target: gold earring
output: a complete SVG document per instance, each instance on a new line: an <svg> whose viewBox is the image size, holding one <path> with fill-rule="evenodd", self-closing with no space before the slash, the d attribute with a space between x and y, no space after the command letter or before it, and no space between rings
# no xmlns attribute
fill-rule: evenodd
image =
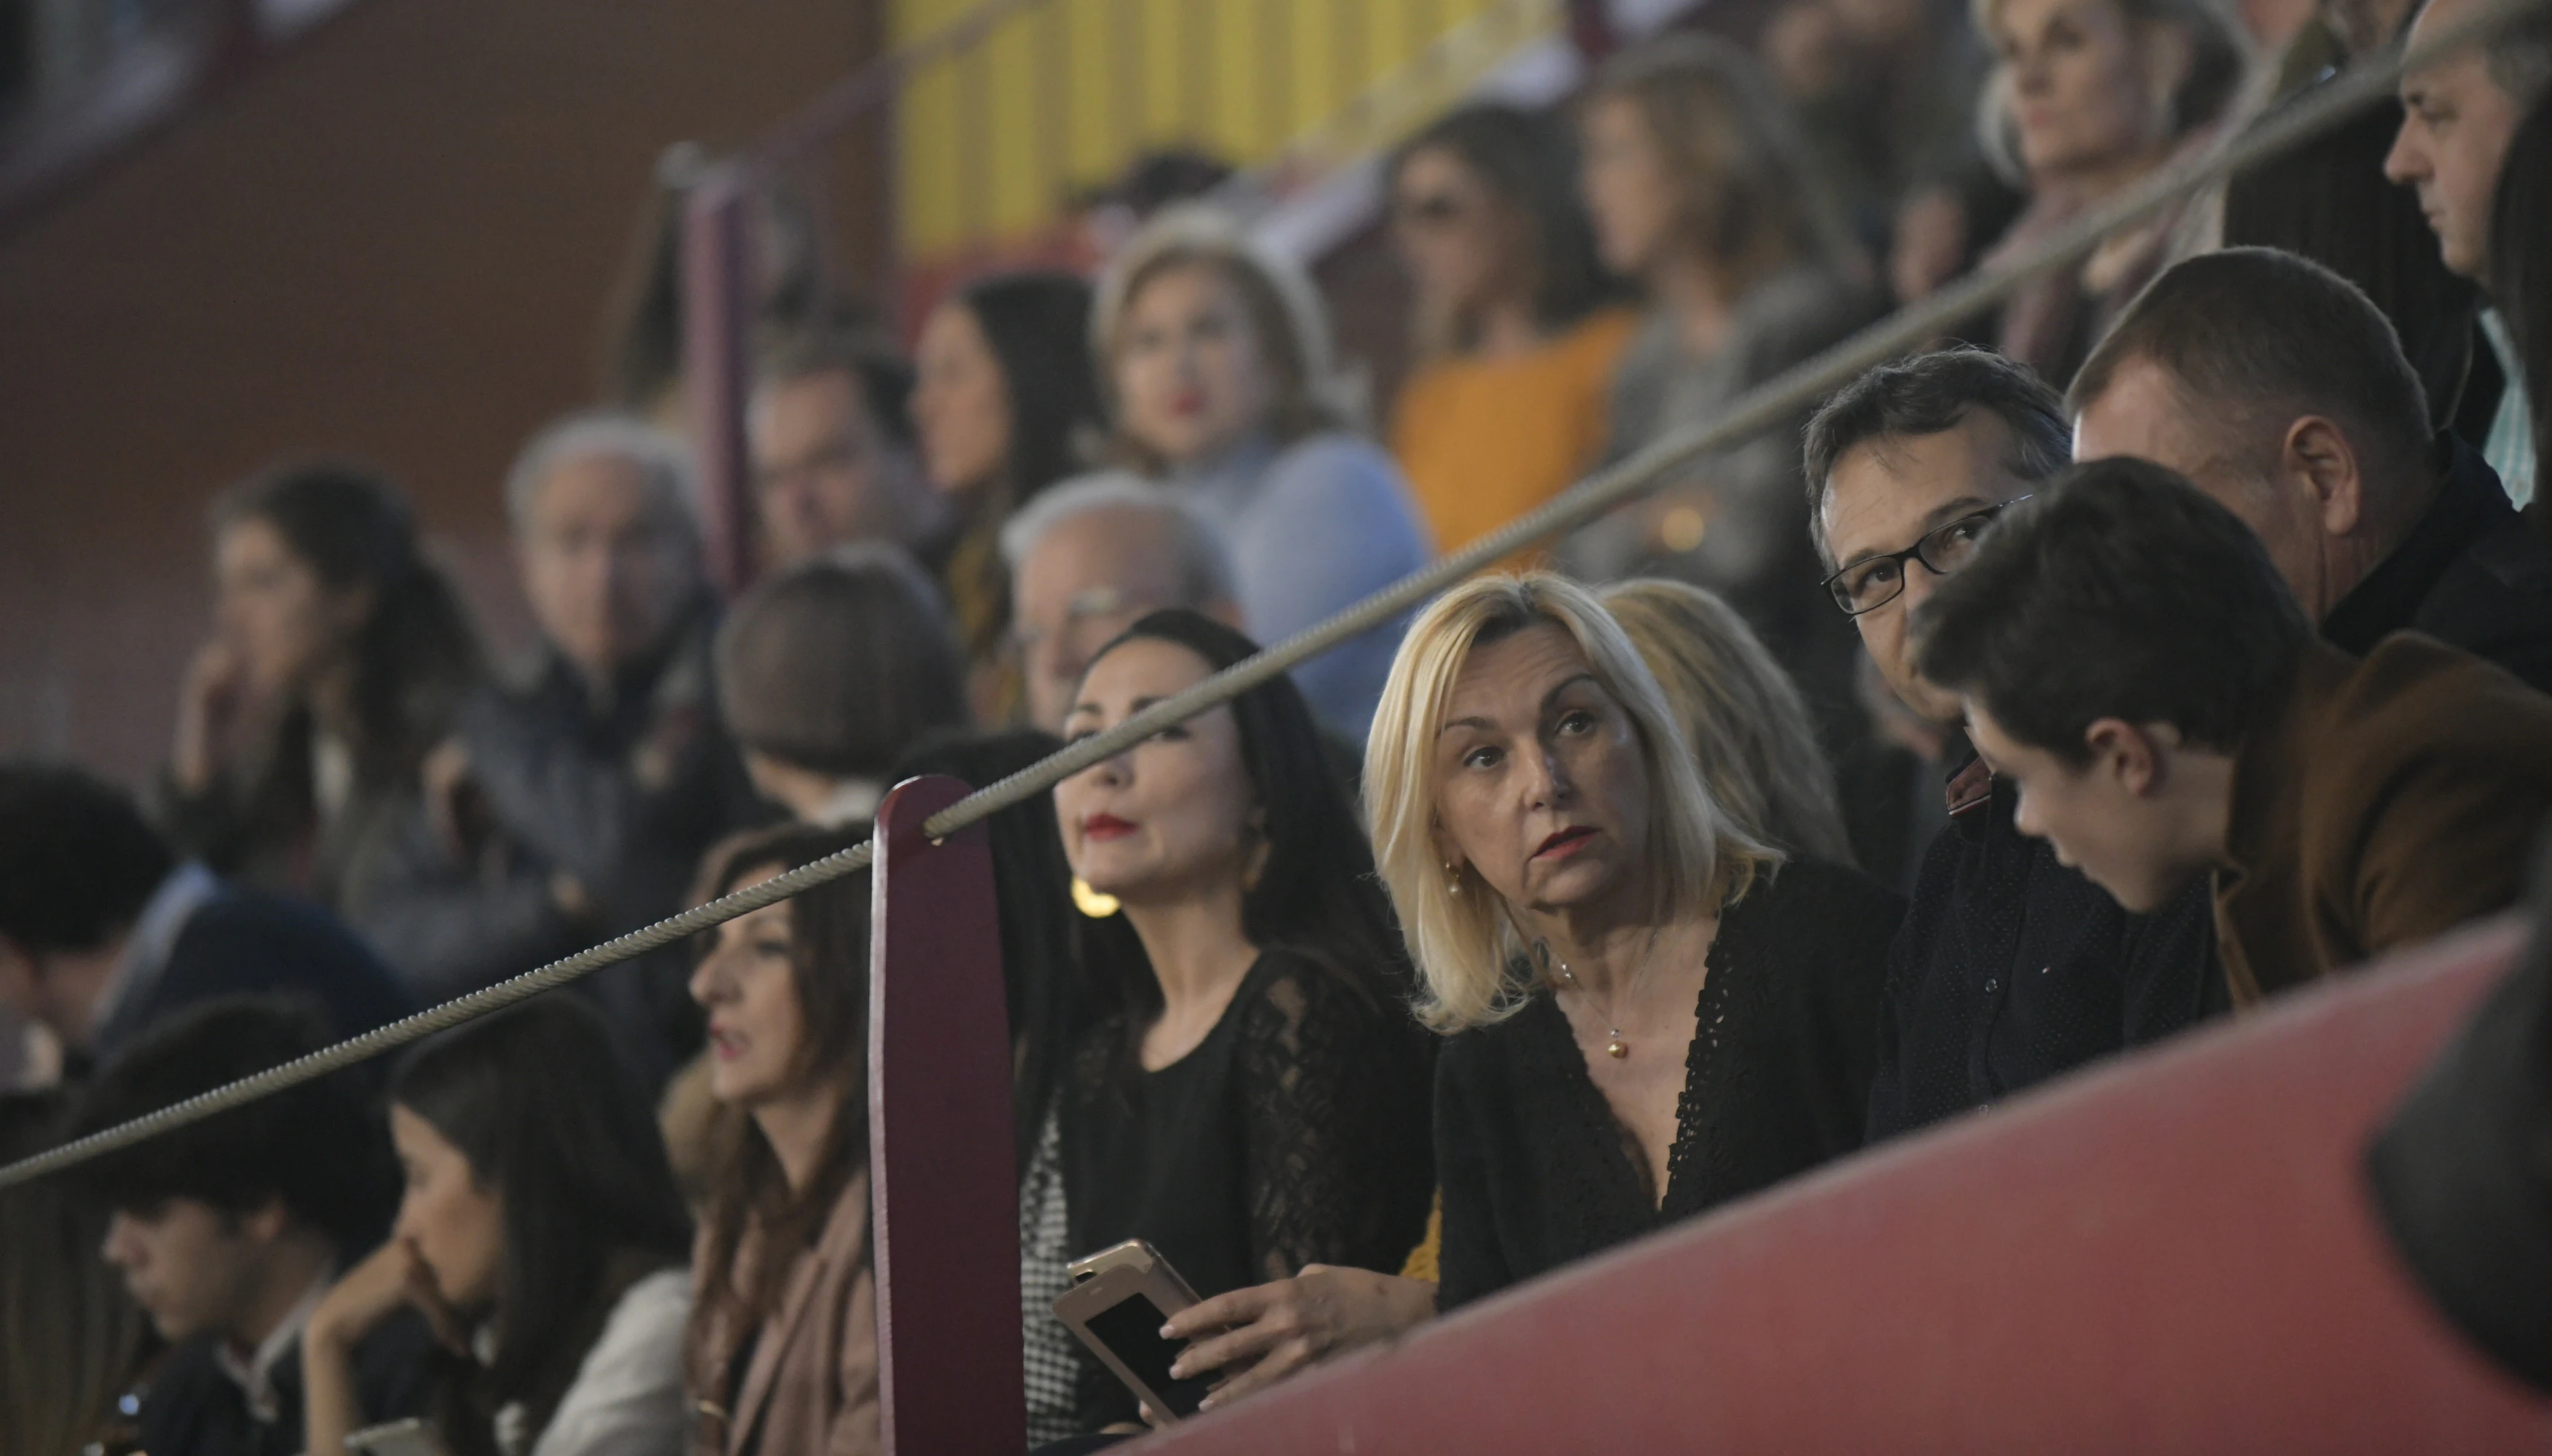
<svg viewBox="0 0 2552 1456"><path fill-rule="evenodd" d="M1117 914L1121 905L1116 897L1097 890L1078 875L1071 881L1071 895L1076 908L1088 918L1103 919Z"/></svg>
<svg viewBox="0 0 2552 1456"><path fill-rule="evenodd" d="M1449 893L1457 897L1462 894L1459 871L1449 859L1442 863L1448 883Z"/></svg>

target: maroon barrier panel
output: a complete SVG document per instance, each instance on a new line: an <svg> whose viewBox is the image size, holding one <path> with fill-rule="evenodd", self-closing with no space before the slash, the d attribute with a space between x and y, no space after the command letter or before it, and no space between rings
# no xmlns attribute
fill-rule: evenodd
<svg viewBox="0 0 2552 1456"><path fill-rule="evenodd" d="M712 581L729 595L750 584L754 550L744 408L751 389L749 344L755 309L751 200L744 178L731 168L717 167L696 178L684 202L682 249L684 381L688 414L691 418L705 514L704 553Z"/></svg>
<svg viewBox="0 0 2552 1456"><path fill-rule="evenodd" d="M2385 1114L2512 959L2520 931L2506 920L1939 1130L1883 1149L1448 1318L1397 1349L1340 1364L1132 1447L1188 1456L1245 1452L1504 1453L1701 1451L1801 1456L1830 1452L2485 1452L2552 1450L2552 1405L2488 1365L2423 1301L2374 1220L2360 1168L2364 1147Z"/></svg>
<svg viewBox="0 0 2552 1456"><path fill-rule="evenodd" d="M1010 1054L988 830L978 823L934 845L920 832L923 821L970 791L954 778L909 780L888 794L877 815L870 1002L870 1124L884 1450L892 1456L952 1456L1023 1450L1024 1434Z"/></svg>

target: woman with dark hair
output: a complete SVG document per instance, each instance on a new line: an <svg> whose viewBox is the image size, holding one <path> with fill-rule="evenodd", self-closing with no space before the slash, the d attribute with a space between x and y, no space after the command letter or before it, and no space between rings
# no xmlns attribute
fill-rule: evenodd
<svg viewBox="0 0 2552 1456"><path fill-rule="evenodd" d="M419 764L446 737L481 667L476 636L449 580L421 550L408 502L390 481L363 468L324 465L274 470L224 496L213 513L215 600L213 637L196 655L181 687L177 731L161 793L168 827L181 846L216 871L259 887L302 894L341 909L361 898L368 879L384 865L402 814L415 808Z"/></svg>
<svg viewBox="0 0 2552 1456"><path fill-rule="evenodd" d="M1424 1229L1430 1196L1428 1048L1402 1005L1413 984L1370 855L1300 693L1281 676L1059 783L1053 798L1087 914L1080 941L1096 1021L1081 1043L1062 1097L1061 1136L1072 1255L1079 1257L1130 1238L1147 1239L1202 1297L1288 1278L1315 1264L1396 1271ZM1151 613L1101 652L1086 671L1067 727L1075 737L1099 732L1255 653L1249 639L1191 610ZM1112 1382L1090 1380L1083 1417L1093 1425L1133 1414L1133 1400Z"/></svg>
<svg viewBox="0 0 2552 1456"><path fill-rule="evenodd" d="M439 1437L458 1456L597 1456L681 1451L688 1423L682 1381L682 1334L689 1310L689 1224L656 1130L599 1015L575 996L551 995L439 1035L412 1051L391 1076L389 1125L407 1185L389 1242L339 1280L311 1316L302 1336L308 1449L340 1451L349 1432L365 1424L349 1353L358 1340L402 1304L414 1303L434 1326L450 1357L439 1399Z"/></svg>
<svg viewBox="0 0 2552 1456"><path fill-rule="evenodd" d="M1057 1088L1089 1014L1071 950L1076 916L1069 889L1072 872L1063 852L1052 797L1037 794L988 819L1013 1060L1021 1253L1021 1302L1027 1425L1031 1447L1077 1431L1078 1344L1051 1311L1051 1300L1069 1287L1068 1225L1056 1108ZM1030 728L988 735L947 736L924 743L899 761L891 780L939 773L981 788L1028 767L1062 747L1052 736Z"/></svg>
<svg viewBox="0 0 2552 1456"><path fill-rule="evenodd" d="M1019 692L1016 669L1002 656L1010 618L1008 574L997 547L1000 527L1019 506L1079 468L1080 454L1104 426L1099 392L1085 344L1092 299L1088 285L1066 273L1020 272L979 278L939 304L925 321L916 350L916 382L909 405L931 483L956 499L961 523L941 573L974 674L973 696L978 720L999 723L1014 718Z"/></svg>
<svg viewBox="0 0 2552 1456"><path fill-rule="evenodd" d="M2522 389L2532 433L2527 458L2535 463L2530 501L2521 502L2537 533L2552 537L2552 506L2546 506L2538 454L2540 442L2552 435L2552 93L2545 95L2520 122L2507 148L2495 197L2490 250L2490 282L2496 319L2507 337L2505 355L2516 364L2508 387Z"/></svg>
<svg viewBox="0 0 2552 1456"><path fill-rule="evenodd" d="M862 1453L881 1449L876 1294L870 1255L866 1088L870 879L863 872L828 883L717 926L691 976L691 992L707 1014L711 1092L724 1109L720 1152L694 1256L694 1302L686 1358L691 1395L701 1419L690 1448L698 1456L788 1452ZM748 887L847 848L866 837L865 826L850 831L790 827L735 843L704 884L712 896Z"/></svg>
<svg viewBox="0 0 2552 1456"><path fill-rule="evenodd" d="M1401 392L1392 446L1442 550L1454 550L1542 504L1573 481L1602 449L1609 416L1605 391L1637 319L1629 309L1608 306L1619 294L1597 256L1594 237L1576 192L1576 150L1565 128L1541 113L1502 103L1478 103L1452 111L1411 140L1393 156L1388 173L1393 242L1416 289L1411 330L1418 370Z"/></svg>

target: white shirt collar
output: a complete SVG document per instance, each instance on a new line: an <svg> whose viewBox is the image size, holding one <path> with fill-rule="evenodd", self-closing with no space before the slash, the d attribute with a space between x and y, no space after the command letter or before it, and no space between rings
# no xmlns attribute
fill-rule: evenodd
<svg viewBox="0 0 2552 1456"><path fill-rule="evenodd" d="M810 817L810 822L824 828L837 828L855 821L873 819L887 786L877 780L853 778L837 780L833 794Z"/></svg>
<svg viewBox="0 0 2552 1456"><path fill-rule="evenodd" d="M323 1270L296 1304L245 1361L241 1359L232 1342L226 1338L217 1341L213 1352L218 1370L242 1389L252 1414L262 1423L273 1423L279 1415L277 1395L272 1386L272 1369L298 1338L312 1313L333 1286L334 1270Z"/></svg>

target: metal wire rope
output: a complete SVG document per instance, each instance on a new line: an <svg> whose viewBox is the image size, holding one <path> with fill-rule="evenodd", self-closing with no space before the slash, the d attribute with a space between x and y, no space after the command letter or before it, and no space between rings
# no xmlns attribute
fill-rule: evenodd
<svg viewBox="0 0 2552 1456"><path fill-rule="evenodd" d="M2495 0L2406 52L2363 59L2215 148L2147 177L1998 267L1958 280L1749 391L1716 418L1674 431L1520 519L1365 599L1166 700L963 798L923 823L935 841L1021 801L1162 730L1228 701L1300 663L1404 614L1447 586L1528 547L1549 540L1659 484L1676 468L1770 428L1868 368L1930 342L2027 283L2087 254L2110 234L2238 171L2307 141L2390 94L2401 74L2488 36L2551 0ZM0 1169L1 1192L478 1018L872 865L872 840L424 1011Z"/></svg>

